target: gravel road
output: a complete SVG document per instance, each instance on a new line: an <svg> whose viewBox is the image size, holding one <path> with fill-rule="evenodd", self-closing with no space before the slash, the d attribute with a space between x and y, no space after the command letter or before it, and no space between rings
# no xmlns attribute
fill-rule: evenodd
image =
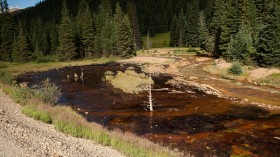
<svg viewBox="0 0 280 157"><path fill-rule="evenodd" d="M0 88L0 157L65 157L123 157L120 153L108 147L105 147L88 140L81 139L68 136L56 131L53 125L46 124L32 119L26 116L21 113L21 106L15 103L6 95L5 95Z"/></svg>

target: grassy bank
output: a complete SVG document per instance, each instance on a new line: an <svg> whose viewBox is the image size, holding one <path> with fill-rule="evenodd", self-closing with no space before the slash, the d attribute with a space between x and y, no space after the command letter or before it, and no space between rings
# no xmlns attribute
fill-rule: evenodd
<svg viewBox="0 0 280 157"><path fill-rule="evenodd" d="M0 71L5 71L10 73L14 75L17 75L22 73L29 72L46 71L52 69L65 67L70 66L79 66L95 64L99 64L111 62L119 60L121 58L115 57L111 57L113 58L108 58L90 59L77 61L67 62L55 62L39 63L35 62L21 63L1 62L0 63Z"/></svg>
<svg viewBox="0 0 280 157"><path fill-rule="evenodd" d="M267 69L256 67L250 66L240 65L240 72L239 74L238 69L234 69L233 66L236 63L225 63L217 64L215 61L213 64L206 67L205 66L203 70L212 74L218 75L223 78L231 80L236 80L241 81L260 86L269 86L277 88L280 88L280 74L279 72L273 73L267 73L271 70L277 68L265 68ZM260 69L264 69L268 75L264 76L261 76L265 74L256 74L254 75L258 75L261 77L251 76L251 73L255 73L253 72ZM227 66L222 67L224 66L223 65L229 65Z"/></svg>
<svg viewBox="0 0 280 157"><path fill-rule="evenodd" d="M243 66L242 69L242 73L238 75L233 74L229 72L230 67L224 67L226 68L220 67L215 66L217 65L212 65L205 67L203 70L212 74L219 75L221 77L225 79L234 80L238 80L242 81L246 79L248 77L248 73L249 67L247 66Z"/></svg>
<svg viewBox="0 0 280 157"><path fill-rule="evenodd" d="M158 48L169 47L170 39L170 32L166 32L166 33L157 34L153 37L151 39L153 49L154 48ZM144 47L146 46L147 36L143 36L142 38L144 43Z"/></svg>
<svg viewBox="0 0 280 157"><path fill-rule="evenodd" d="M191 55L195 55L203 53L200 49L201 48L190 48L178 47L176 48L166 47L164 48L155 48L147 50L141 50L137 51L137 55L140 56L156 56L165 57L178 56L182 56L187 55L185 56Z"/></svg>
<svg viewBox="0 0 280 157"><path fill-rule="evenodd" d="M58 131L80 138L88 139L104 145L109 146L127 156L140 157L158 157L181 156L183 155L175 150L171 150L130 133L124 132L117 130L110 131L95 123L88 123L82 116L78 114L69 107L58 105L54 105L60 92L52 82L42 82L42 85L32 88L23 85L21 86L16 84L13 76L30 70L32 71L47 70L54 68L59 68L70 65L74 66L79 65L84 65L96 63L104 63L113 59L105 59L107 60L85 61L58 63L41 63L43 64L27 63L18 65L10 63L6 63L1 69L0 82L0 86L7 95L8 93L14 101L22 105L22 112L27 115L37 120L40 120L44 122L53 124ZM20 67L22 68L15 68Z"/></svg>

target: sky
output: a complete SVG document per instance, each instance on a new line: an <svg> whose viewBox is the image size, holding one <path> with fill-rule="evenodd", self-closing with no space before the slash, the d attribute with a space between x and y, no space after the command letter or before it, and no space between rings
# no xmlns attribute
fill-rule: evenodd
<svg viewBox="0 0 280 157"><path fill-rule="evenodd" d="M25 8L33 6L42 0L7 0L8 4L9 4L9 8L15 8L13 7L21 8Z"/></svg>

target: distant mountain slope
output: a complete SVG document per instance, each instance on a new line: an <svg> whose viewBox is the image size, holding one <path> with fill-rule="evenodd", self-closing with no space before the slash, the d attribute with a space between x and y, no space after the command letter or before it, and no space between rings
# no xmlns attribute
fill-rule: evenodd
<svg viewBox="0 0 280 157"><path fill-rule="evenodd" d="M10 8L9 12L11 13L16 12L22 10L21 8Z"/></svg>

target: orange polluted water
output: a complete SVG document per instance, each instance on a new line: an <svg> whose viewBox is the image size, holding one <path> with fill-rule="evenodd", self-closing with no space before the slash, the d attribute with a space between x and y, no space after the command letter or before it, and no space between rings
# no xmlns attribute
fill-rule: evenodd
<svg viewBox="0 0 280 157"><path fill-rule="evenodd" d="M174 148L178 148L183 151L190 152L196 156L229 156L233 154L239 155L264 156L274 156L280 153L280 114L271 114L267 111L258 107L239 105L224 99L202 93L188 87L184 87L180 89L176 89L164 83L172 77L166 76L162 76L154 77L155 84L153 88L157 89L162 88L168 88L172 90L180 91L180 93L174 93L166 91L154 91L153 96L155 100L154 112L146 112L147 91L139 94L127 94L118 89L114 89L111 85L102 80L106 71L124 71L128 67L115 64L109 64L107 65L101 65L83 66L84 77L76 81L73 77L74 73L80 75L81 67L74 67L38 73L32 73L20 76L18 82L30 82L29 85L35 84L48 77L54 82L62 88L63 95L60 100L63 104L71 105L76 111L84 116L89 121L93 121L101 124L109 129L119 128L124 131L129 131L151 140ZM139 68L136 67L136 71L140 72Z"/></svg>

